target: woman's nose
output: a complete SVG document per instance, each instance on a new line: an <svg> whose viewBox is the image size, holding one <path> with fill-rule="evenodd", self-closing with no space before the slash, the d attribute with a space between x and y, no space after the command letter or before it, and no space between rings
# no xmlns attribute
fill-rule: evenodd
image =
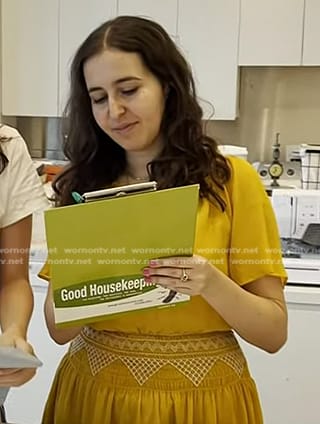
<svg viewBox="0 0 320 424"><path fill-rule="evenodd" d="M121 101L114 99L109 98L109 112L110 118L117 118L123 114L125 110L125 108Z"/></svg>

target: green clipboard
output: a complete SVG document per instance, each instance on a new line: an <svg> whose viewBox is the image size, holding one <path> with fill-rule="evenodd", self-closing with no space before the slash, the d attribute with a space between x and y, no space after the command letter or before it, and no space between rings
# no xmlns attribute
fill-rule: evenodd
<svg viewBox="0 0 320 424"><path fill-rule="evenodd" d="M125 313L153 307L168 307L169 290L159 286L147 284L143 277L143 268L147 266L150 259L171 256L189 256L193 254L199 194L199 185L193 185L156 191L154 190L124 195L108 198L97 201L50 209L45 212L46 231L49 256L48 260L51 270L51 280L54 296L55 321L58 326L76 325L90 323L108 318L120 313ZM189 300L189 296L177 293L170 301L170 306Z"/></svg>

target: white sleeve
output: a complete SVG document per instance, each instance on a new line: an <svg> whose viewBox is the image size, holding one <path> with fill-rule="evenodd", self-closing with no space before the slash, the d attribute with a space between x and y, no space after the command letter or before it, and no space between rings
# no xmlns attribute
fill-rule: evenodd
<svg viewBox="0 0 320 424"><path fill-rule="evenodd" d="M14 137L9 141L2 143L3 149L9 161L8 165L0 176L1 201L4 201L2 214L0 212L0 228L5 227L14 223L31 214L36 211L48 208L49 204L47 199L41 182L23 139L17 132Z"/></svg>

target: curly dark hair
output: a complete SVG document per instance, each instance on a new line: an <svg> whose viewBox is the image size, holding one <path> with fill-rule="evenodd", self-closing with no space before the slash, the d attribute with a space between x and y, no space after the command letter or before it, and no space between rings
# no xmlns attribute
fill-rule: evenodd
<svg viewBox="0 0 320 424"><path fill-rule="evenodd" d="M120 16L104 23L90 34L77 51L71 66L71 83L70 96L65 111L66 137L63 145L64 153L70 163L62 173L58 176L53 185L56 195L56 204L61 206L73 203L71 191L84 192L110 186L126 171L126 157L125 150L111 139L96 123L92 113L91 104L84 77L84 64L89 58L102 52L108 48L137 53L145 65L160 82L162 86L169 88L160 130L166 141L161 153L148 164L149 179L156 180L160 189L188 185L198 183L200 187L200 196L218 202L221 208L225 207L221 194L224 184L230 179L230 170L226 159L218 152L216 142L204 133L202 126L202 110L197 101L195 85L190 67L170 37L160 25L151 20L132 16Z"/></svg>

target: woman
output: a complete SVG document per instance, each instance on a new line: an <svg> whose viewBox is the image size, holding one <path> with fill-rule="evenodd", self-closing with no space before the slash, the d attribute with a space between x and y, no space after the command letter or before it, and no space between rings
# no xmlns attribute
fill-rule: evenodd
<svg viewBox="0 0 320 424"><path fill-rule="evenodd" d="M1 326L0 345L14 346L28 352L34 352L31 346L27 341L27 331L33 307L33 296L29 281L29 268L28 264L32 225L32 214L37 210L46 208L48 204L44 191L24 141L15 129L2 125L0 129L0 322ZM31 379L35 373L35 369L0 369L0 387L19 386Z"/></svg>
<svg viewBox="0 0 320 424"><path fill-rule="evenodd" d="M278 233L271 206L256 172L246 161L234 158L225 158L218 153L216 143L203 133L201 123L202 113L198 104L190 68L165 31L156 23L136 17L120 17L107 22L91 33L77 51L71 67L71 92L67 112L69 131L65 151L71 165L55 182L57 206L72 204L71 191L83 192L109 186L155 179L161 189L197 183L201 185L194 256L188 259L181 257L152 260L144 270L145 280L191 295L191 301L180 307L146 311L118 317L83 328L57 329L54 324L51 288L48 292L45 310L48 328L52 338L60 344L72 341L70 349L60 365L48 399L43 419L44 424L84 423L137 424L165 424L212 423L227 424L262 423L262 417L257 392L241 350L233 334L233 330L249 342L269 352L275 352L284 344L287 336L287 314L283 294L286 277L280 254L271 253L280 250ZM41 275L50 280L48 266Z"/></svg>

